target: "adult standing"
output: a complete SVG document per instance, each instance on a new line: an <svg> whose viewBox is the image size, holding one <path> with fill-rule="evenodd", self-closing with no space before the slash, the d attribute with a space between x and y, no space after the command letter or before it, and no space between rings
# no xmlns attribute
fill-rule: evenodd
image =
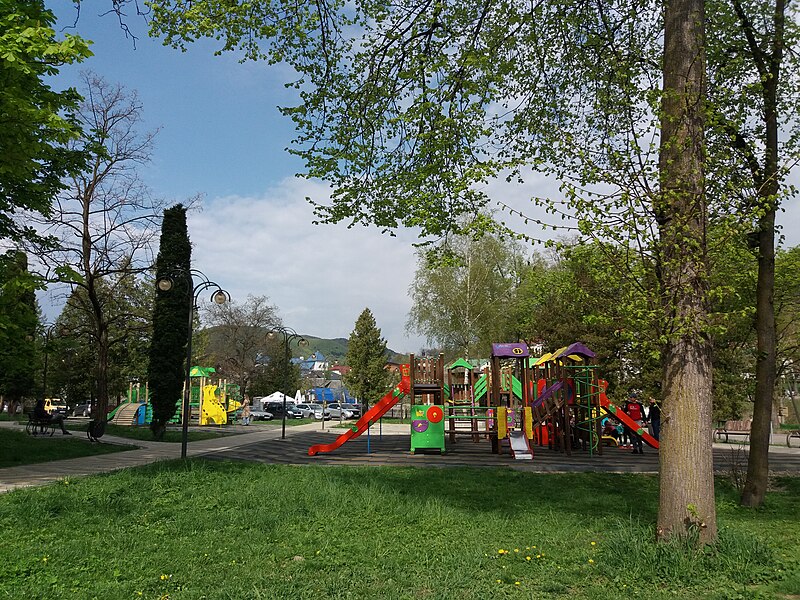
<svg viewBox="0 0 800 600"><path fill-rule="evenodd" d="M631 393L627 401L623 407L624 412L636 423L637 429L642 427L645 417L645 410L643 405L638 399L636 393ZM637 454L643 454L643 445L641 437L634 432L631 432L630 437L632 441L633 448L632 453Z"/></svg>
<svg viewBox="0 0 800 600"><path fill-rule="evenodd" d="M242 410L242 425L249 425L251 418L251 410L249 398L245 397Z"/></svg>
<svg viewBox="0 0 800 600"><path fill-rule="evenodd" d="M649 397L649 408L647 417L652 429L652 434L655 439L659 441L660 431L660 414L661 412L660 407L654 397Z"/></svg>

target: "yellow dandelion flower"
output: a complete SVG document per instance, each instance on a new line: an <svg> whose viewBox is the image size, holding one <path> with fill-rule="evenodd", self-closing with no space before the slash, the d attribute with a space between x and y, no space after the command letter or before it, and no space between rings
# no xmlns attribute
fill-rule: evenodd
<svg viewBox="0 0 800 600"><path fill-rule="evenodd" d="M542 555L541 554L537 554L536 558L538 559L541 558Z"/></svg>
<svg viewBox="0 0 800 600"><path fill-rule="evenodd" d="M518 553L519 551L518 547L517 549L516 547L514 550L515 553Z"/></svg>
<svg viewBox="0 0 800 600"><path fill-rule="evenodd" d="M497 578L496 583L500 584L498 583L501 583L501 581L502 580L498 579Z"/></svg>
<svg viewBox="0 0 800 600"><path fill-rule="evenodd" d="M589 564L594 564L594 560L592 559L590 559L588 560Z"/></svg>
<svg viewBox="0 0 800 600"><path fill-rule="evenodd" d="M515 581L515 585L519 586L520 584L520 582L519 581Z"/></svg>
<svg viewBox="0 0 800 600"><path fill-rule="evenodd" d="M591 544L592 546L596 546L596 542L594 541L592 541Z"/></svg>
<svg viewBox="0 0 800 600"><path fill-rule="evenodd" d="M498 554L502 554L500 555L504 554L505 551L503 549L499 549L498 552Z"/></svg>
<svg viewBox="0 0 800 600"><path fill-rule="evenodd" d="M45 556L42 558L42 562L46 563L47 561L48 563L48 558L49 557Z"/></svg>
<svg viewBox="0 0 800 600"><path fill-rule="evenodd" d="M531 556L526 556L526 560L529 561L531 560Z"/></svg>

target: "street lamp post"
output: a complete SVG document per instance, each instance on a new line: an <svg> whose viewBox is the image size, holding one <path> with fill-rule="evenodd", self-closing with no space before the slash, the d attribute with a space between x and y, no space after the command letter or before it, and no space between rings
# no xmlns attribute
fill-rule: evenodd
<svg viewBox="0 0 800 600"><path fill-rule="evenodd" d="M210 281L206 275L197 269L187 269L175 268L157 279L156 283L159 290L166 292L172 289L175 280L183 278L187 285L187 301L189 305L187 348L185 370L185 381L182 408L182 424L181 459L187 458L188 438L188 429L190 417L191 372L192 352L192 342L194 319L194 315L199 297L202 292L211 288L215 288L210 297L211 301L217 304L223 304L230 301L230 294L219 286L216 282Z"/></svg>
<svg viewBox="0 0 800 600"><path fill-rule="evenodd" d="M288 374L290 367L290 355L289 344L292 339L298 339L298 346L304 346L308 345L308 341L299 334L292 328L281 326L274 327L267 335L271 339L276 339L282 335L285 354L286 370L287 376L284 381L288 382ZM286 421L286 393L284 390L283 395L282 434L280 439L285 439Z"/></svg>
<svg viewBox="0 0 800 600"><path fill-rule="evenodd" d="M44 324L44 339L43 355L44 353L43 370L42 393L41 399L43 403L46 399L46 390L48 369L49 347L51 337L55 328L55 324Z"/></svg>

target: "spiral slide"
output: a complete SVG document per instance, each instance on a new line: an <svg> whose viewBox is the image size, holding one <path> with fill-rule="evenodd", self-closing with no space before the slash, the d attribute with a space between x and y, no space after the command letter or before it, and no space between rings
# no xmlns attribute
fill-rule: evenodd
<svg viewBox="0 0 800 600"><path fill-rule="evenodd" d="M329 444L321 444L312 446L308 450L308 456L314 456L321 452L325 453L330 452L338 448L345 443L360 436L371 425L379 419L395 405L401 398L407 394L409 390L409 386L407 378L403 378L400 384L390 391L379 401L375 404L350 428L333 442Z"/></svg>

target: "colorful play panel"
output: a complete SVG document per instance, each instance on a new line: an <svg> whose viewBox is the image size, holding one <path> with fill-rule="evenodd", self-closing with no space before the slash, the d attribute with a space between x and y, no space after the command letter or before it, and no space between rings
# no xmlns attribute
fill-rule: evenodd
<svg viewBox="0 0 800 600"><path fill-rule="evenodd" d="M437 449L443 454L445 450L444 407L436 405L413 405L411 409L411 453L414 454L417 450L426 449Z"/></svg>

